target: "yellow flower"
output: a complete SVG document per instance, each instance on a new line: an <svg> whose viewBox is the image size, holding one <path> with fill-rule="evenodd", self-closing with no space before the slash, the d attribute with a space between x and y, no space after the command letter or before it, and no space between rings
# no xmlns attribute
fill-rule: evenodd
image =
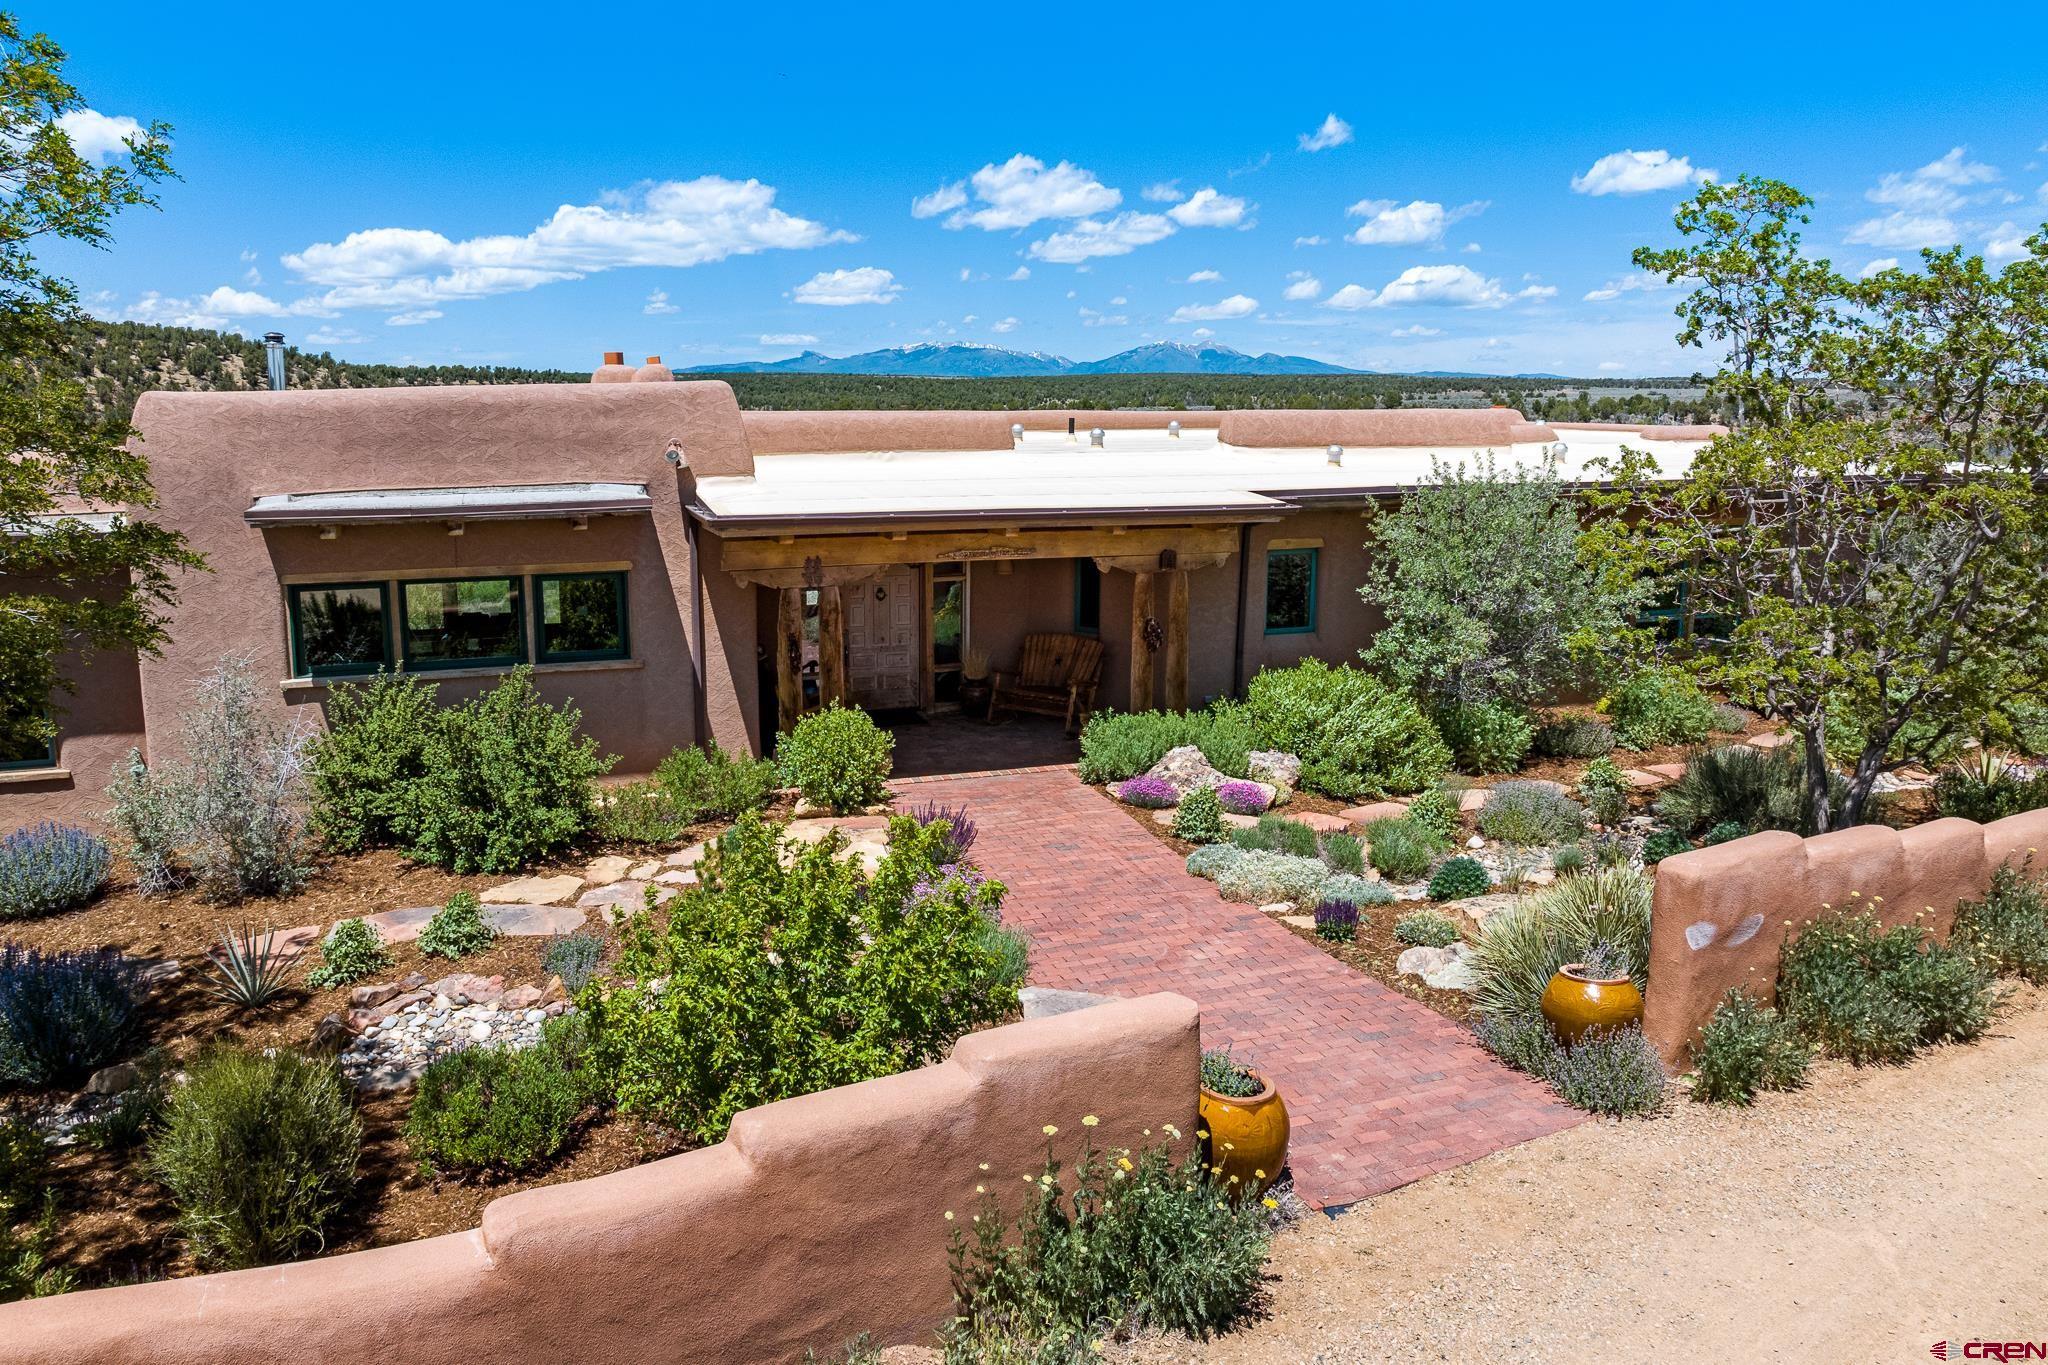
<svg viewBox="0 0 2048 1365"><path fill-rule="evenodd" d="M1210 1137L1210 1132L1205 1129L1197 1129L1197 1136L1199 1139L1206 1140Z"/></svg>
<svg viewBox="0 0 2048 1365"><path fill-rule="evenodd" d="M1255 1178L1263 1180L1267 1173L1262 1169L1255 1169Z"/></svg>
<svg viewBox="0 0 2048 1365"><path fill-rule="evenodd" d="M1227 1141L1223 1144L1226 1151L1234 1150L1234 1144Z"/></svg>
<svg viewBox="0 0 2048 1365"><path fill-rule="evenodd" d="M1048 1124L1043 1126L1042 1130L1043 1134L1049 1137L1057 1134L1058 1130L1057 1125Z"/></svg>
<svg viewBox="0 0 2048 1365"><path fill-rule="evenodd" d="M1087 1115L1082 1118L1081 1122L1084 1127L1094 1127L1098 1125L1099 1120L1097 1116L1093 1115Z"/></svg>
<svg viewBox="0 0 2048 1365"><path fill-rule="evenodd" d="M978 1169L984 1172L988 1171L990 1168L990 1163L985 1161L980 1163L979 1164Z"/></svg>
<svg viewBox="0 0 2048 1365"><path fill-rule="evenodd" d="M976 1187L976 1194L986 1194L986 1189L984 1185L978 1183Z"/></svg>
<svg viewBox="0 0 2048 1365"><path fill-rule="evenodd" d="M1277 1199L1268 1197L1262 1200L1263 1205L1269 1209L1277 1209L1279 1206Z"/></svg>
<svg viewBox="0 0 2048 1365"><path fill-rule="evenodd" d="M1132 1164L1127 1156L1122 1156L1118 1158L1116 1163L1121 1170L1128 1171L1132 1169Z"/></svg>
<svg viewBox="0 0 2048 1365"><path fill-rule="evenodd" d="M1239 1183L1239 1176L1233 1174L1228 1177L1228 1183L1232 1184Z"/></svg>

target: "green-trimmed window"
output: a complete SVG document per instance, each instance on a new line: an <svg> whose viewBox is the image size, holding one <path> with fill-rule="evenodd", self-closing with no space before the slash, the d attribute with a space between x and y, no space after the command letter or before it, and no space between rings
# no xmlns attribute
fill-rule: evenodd
<svg viewBox="0 0 2048 1365"><path fill-rule="evenodd" d="M47 730L48 712L44 707L9 706L0 709L0 772L52 768L57 764L57 748L55 736Z"/></svg>
<svg viewBox="0 0 2048 1365"><path fill-rule="evenodd" d="M626 658L630 648L626 594L626 575L614 572L535 576L539 661L543 663Z"/></svg>
<svg viewBox="0 0 2048 1365"><path fill-rule="evenodd" d="M403 656L406 666L413 669L513 666L526 662L522 580L516 577L405 581L400 584Z"/></svg>
<svg viewBox="0 0 2048 1365"><path fill-rule="evenodd" d="M1265 629L1266 634L1312 633L1316 628L1318 549L1308 547L1272 550L1267 554Z"/></svg>
<svg viewBox="0 0 2048 1365"><path fill-rule="evenodd" d="M1078 558L1074 561L1074 629L1076 633L1093 636L1099 635L1101 610L1101 572L1092 558Z"/></svg>
<svg viewBox="0 0 2048 1365"><path fill-rule="evenodd" d="M287 590L290 627L291 666L295 677L314 677L371 672L390 664L389 597L387 585L380 583L291 585Z"/></svg>

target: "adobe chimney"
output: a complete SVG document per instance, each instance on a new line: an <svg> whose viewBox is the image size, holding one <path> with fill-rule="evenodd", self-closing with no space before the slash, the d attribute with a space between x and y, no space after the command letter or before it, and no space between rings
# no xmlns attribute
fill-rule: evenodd
<svg viewBox="0 0 2048 1365"><path fill-rule="evenodd" d="M623 363L623 352L604 352L603 363L592 375L592 383L622 383L629 382L634 378L635 370Z"/></svg>
<svg viewBox="0 0 2048 1365"><path fill-rule="evenodd" d="M633 382L672 382L675 377L672 371L661 362L661 357L656 355L646 357L646 363L633 374Z"/></svg>

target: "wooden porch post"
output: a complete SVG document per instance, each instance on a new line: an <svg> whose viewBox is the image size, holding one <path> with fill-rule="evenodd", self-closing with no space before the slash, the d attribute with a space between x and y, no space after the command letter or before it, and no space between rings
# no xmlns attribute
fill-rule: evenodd
<svg viewBox="0 0 2048 1365"><path fill-rule="evenodd" d="M1188 706L1188 676L1189 658L1188 625L1189 594L1187 570L1177 568L1164 573L1167 580L1167 605L1164 640L1166 655L1164 681L1164 705L1166 709L1184 712Z"/></svg>
<svg viewBox="0 0 2048 1365"><path fill-rule="evenodd" d="M819 678L821 703L846 700L846 681L845 622L841 586L834 584L819 588Z"/></svg>
<svg viewBox="0 0 2048 1365"><path fill-rule="evenodd" d="M788 587L779 590L778 616L775 642L778 713L778 731L786 733L795 727L802 709L802 682L799 665L803 611L802 588Z"/></svg>
<svg viewBox="0 0 2048 1365"><path fill-rule="evenodd" d="M1138 570L1133 576L1130 652L1130 695L1128 704L1132 713L1152 709L1154 689L1154 656L1147 639L1147 627L1153 621L1155 601L1155 572Z"/></svg>

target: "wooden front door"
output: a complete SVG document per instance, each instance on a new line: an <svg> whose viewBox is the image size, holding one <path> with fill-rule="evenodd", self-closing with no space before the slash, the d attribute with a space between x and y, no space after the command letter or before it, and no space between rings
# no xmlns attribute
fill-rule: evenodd
<svg viewBox="0 0 2048 1365"><path fill-rule="evenodd" d="M923 607L919 570L906 566L843 589L848 660L847 673L849 695L855 703L869 710L917 707L920 697L920 619Z"/></svg>

